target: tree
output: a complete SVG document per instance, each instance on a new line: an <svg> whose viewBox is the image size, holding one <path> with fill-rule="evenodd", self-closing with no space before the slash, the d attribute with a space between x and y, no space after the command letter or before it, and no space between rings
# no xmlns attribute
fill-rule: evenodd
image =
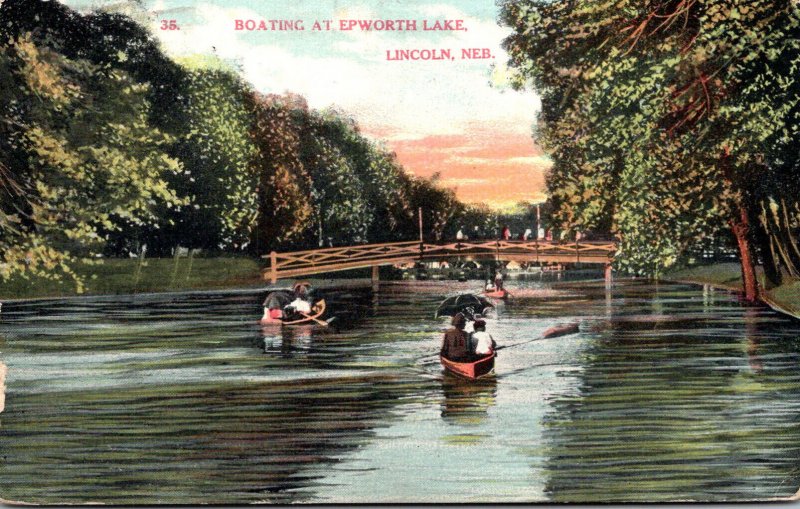
<svg viewBox="0 0 800 509"><path fill-rule="evenodd" d="M171 180L171 184L178 194L188 200L188 205L163 212L168 221L154 241L165 251L176 245L199 248L241 250L247 246L256 223L258 208L258 173L255 163L258 151L250 135L254 119L248 100L250 89L238 76L228 71L216 69L195 69L187 73L185 123L182 134L171 152L183 162L184 171Z"/></svg>
<svg viewBox="0 0 800 509"><path fill-rule="evenodd" d="M368 228L373 219L364 192L364 187L355 170L353 162L347 158L342 148L327 132L332 119L330 114L311 113L308 118L303 134L302 160L311 177L311 194L313 205L312 226L317 227L308 232L308 240L311 244L315 239L320 246L328 240L338 244L362 243L367 241Z"/></svg>
<svg viewBox="0 0 800 509"><path fill-rule="evenodd" d="M301 128L308 111L305 101L298 96L263 96L253 93L251 98L255 119L251 135L258 152L256 166L259 173L257 226L253 233L253 247L258 254L300 241L309 228L309 223L313 212L311 195L312 181L301 159Z"/></svg>
<svg viewBox="0 0 800 509"><path fill-rule="evenodd" d="M568 228L592 226L606 222L622 237L620 263L634 271L657 275L693 243L727 223L738 239L746 297L756 299L757 289L750 242L755 211L755 183L767 176L770 164L764 158L786 134L788 116L797 103L797 95L787 94L795 78L778 64L782 58L796 59L797 9L791 2L754 1L743 6L720 0L656 0L644 2L544 1L506 2L502 8L503 20L516 30L505 42L521 82L530 81L544 97L541 119L544 145L552 152L555 165L548 181L558 215ZM771 86L781 88L785 93L766 97L754 92Z"/></svg>
<svg viewBox="0 0 800 509"><path fill-rule="evenodd" d="M156 222L155 210L159 204L169 208L182 202L169 187L166 178L181 171L180 163L164 151L172 139L149 125L149 87L136 82L124 71L100 68L85 60L72 60L47 47L39 47L30 37L22 36L0 46L0 77L9 87L0 92L2 119L0 147L0 181L5 192L0 208L0 278L35 275L57 278L67 275L75 277L71 265L78 257L90 259L100 253L109 234L127 224L146 224Z"/></svg>

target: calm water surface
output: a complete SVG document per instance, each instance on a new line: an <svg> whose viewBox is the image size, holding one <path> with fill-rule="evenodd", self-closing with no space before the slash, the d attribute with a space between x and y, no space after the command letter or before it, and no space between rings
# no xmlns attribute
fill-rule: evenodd
<svg viewBox="0 0 800 509"><path fill-rule="evenodd" d="M515 298L499 308L487 327L501 345L530 341L555 324L580 321L579 334L524 343L500 352L494 377L471 384L443 375L435 354L446 322L432 318L438 302L447 294L478 289L479 283L428 282L384 283L377 293L357 287L327 291L328 307L340 314L339 329L258 327L263 292L182 294L7 303L0 318L0 360L8 366L6 407L0 418L0 498L40 503L106 503L399 502L743 500L792 495L800 484L800 323L763 308L741 306L730 293L687 285L620 282L608 293L601 282L511 282Z"/></svg>

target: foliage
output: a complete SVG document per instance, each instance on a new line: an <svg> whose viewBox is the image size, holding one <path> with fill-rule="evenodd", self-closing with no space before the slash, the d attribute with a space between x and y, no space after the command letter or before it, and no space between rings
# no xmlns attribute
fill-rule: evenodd
<svg viewBox="0 0 800 509"><path fill-rule="evenodd" d="M311 195L311 180L300 158L300 126L296 120L297 115L306 115L307 107L301 98L294 96L285 97L275 96L264 97L253 93L251 99L255 119L251 135L258 152L256 165L259 172L259 205L258 222L253 235L253 247L258 251L262 252L298 241L307 229L312 212Z"/></svg>
<svg viewBox="0 0 800 509"><path fill-rule="evenodd" d="M200 70L189 71L186 87L186 122L184 134L174 147L174 154L183 162L184 171L180 178L173 179L172 185L180 195L186 197L191 205L179 208L167 216L173 224L168 230L170 243L193 247L239 250L247 245L256 222L258 207L258 173L254 163L258 151L250 135L252 118L247 98L250 89L235 75L223 70Z"/></svg>
<svg viewBox="0 0 800 509"><path fill-rule="evenodd" d="M355 122L339 111L311 111L301 96L261 96L223 61L186 59L179 63L165 56L152 33L124 15L105 12L82 15L57 2L38 0L7 0L0 5L0 223L0 277L4 280L32 277L58 278L67 274L82 286L86 271L73 271L79 259L89 264L104 256L154 254L170 254L177 246L227 252L262 254L269 250L307 248L329 243L344 244L417 239L417 209L423 208L426 238L442 238L459 219L489 225L491 215L484 209L464 206L435 179L418 179L406 173L389 150L363 136Z"/></svg>
<svg viewBox="0 0 800 509"><path fill-rule="evenodd" d="M747 238L747 225L742 218L753 217L758 187L789 155L782 149L795 141L798 98L795 71L798 60L798 12L794 3L759 0L743 3L714 0L528 1L502 3L502 18L515 32L504 42L518 75L518 87L529 83L542 95L541 140L556 164L547 180L559 220L569 229L608 229L622 237L619 264L633 271L656 275L672 264L694 242L715 234L728 223Z"/></svg>
<svg viewBox="0 0 800 509"><path fill-rule="evenodd" d="M73 273L67 264L76 257L92 257L99 253L107 234L125 224L143 224L156 221L155 206L161 204L168 207L182 203L165 179L181 170L180 163L165 152L171 138L148 125L148 86L134 82L126 72L99 68L85 60L73 60L45 47L39 47L28 37L22 37L0 47L3 80L10 85L2 92L3 130L0 151L2 155L4 196L0 206L3 212L0 224L0 277L6 279L13 274L52 275Z"/></svg>

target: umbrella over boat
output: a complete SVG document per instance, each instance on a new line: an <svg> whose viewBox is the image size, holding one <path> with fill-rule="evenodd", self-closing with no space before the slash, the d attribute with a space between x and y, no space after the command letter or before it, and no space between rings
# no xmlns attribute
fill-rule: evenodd
<svg viewBox="0 0 800 509"><path fill-rule="evenodd" d="M485 310L494 306L489 300L483 297L472 294L460 294L446 299L440 304L436 311L435 317L438 318L444 316L453 316L459 312L470 318L478 314L484 314Z"/></svg>

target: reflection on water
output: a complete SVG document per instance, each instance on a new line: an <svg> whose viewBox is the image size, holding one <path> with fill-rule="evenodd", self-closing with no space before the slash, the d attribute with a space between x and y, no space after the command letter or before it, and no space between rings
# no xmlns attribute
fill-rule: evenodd
<svg viewBox="0 0 800 509"><path fill-rule="evenodd" d="M566 277L559 282L540 279L507 282L515 297L492 314L487 327L500 344L525 343L500 353L493 376L473 383L443 374L436 355L446 321L432 318L438 302L446 295L475 289L476 283L413 282L381 284L377 293L351 285L324 293L330 309L338 315L333 327L278 327L257 325L263 294L246 292L95 298L5 304L0 322L0 361L8 366L6 409L0 416L0 498L41 503L147 503L360 502L599 501L736 500L790 495L797 490L800 473L800 328L799 323L759 307L743 307L732 295L706 287L621 281L608 293L602 281L576 281ZM553 325L581 321L580 334L530 342Z"/></svg>
<svg viewBox="0 0 800 509"><path fill-rule="evenodd" d="M489 376L479 380L471 381L460 378L449 373L445 373L442 378L442 388L444 395L444 401L442 405L441 416L447 422L456 425L480 424L487 416L489 408L495 405L497 390L497 382L495 376Z"/></svg>

